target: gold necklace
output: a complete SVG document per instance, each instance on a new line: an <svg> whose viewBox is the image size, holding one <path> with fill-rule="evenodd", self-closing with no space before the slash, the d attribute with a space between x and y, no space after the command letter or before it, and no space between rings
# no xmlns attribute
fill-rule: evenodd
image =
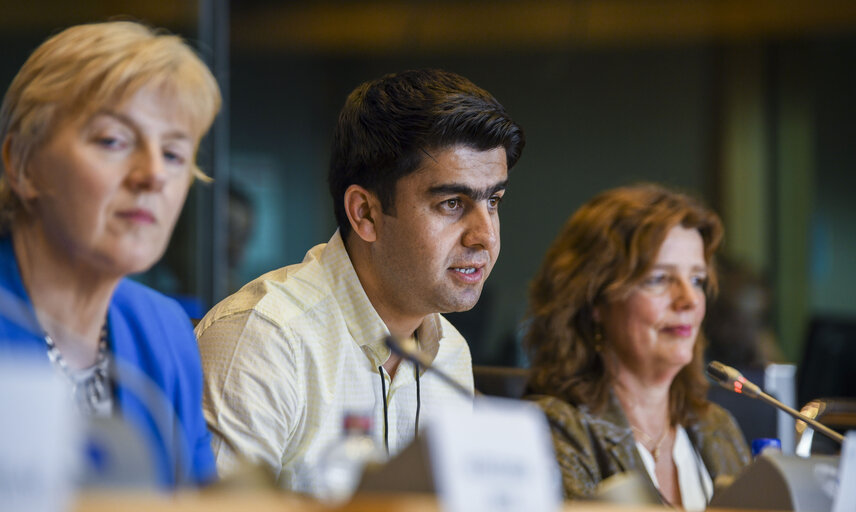
<svg viewBox="0 0 856 512"><path fill-rule="evenodd" d="M642 443L650 452L655 462L658 462L660 455L660 451L670 429L667 427L660 436L658 440L656 440L637 427L631 424L631 429L643 437ZM648 448L649 445L653 445L653 448Z"/></svg>

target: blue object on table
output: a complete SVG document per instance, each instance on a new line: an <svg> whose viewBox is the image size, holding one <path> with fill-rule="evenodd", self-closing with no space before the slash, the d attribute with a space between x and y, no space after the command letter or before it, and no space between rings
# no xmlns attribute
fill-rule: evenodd
<svg viewBox="0 0 856 512"><path fill-rule="evenodd" d="M761 454L764 450L771 449L781 452L781 441L777 438L756 438L751 443L751 448L752 456L755 457Z"/></svg>

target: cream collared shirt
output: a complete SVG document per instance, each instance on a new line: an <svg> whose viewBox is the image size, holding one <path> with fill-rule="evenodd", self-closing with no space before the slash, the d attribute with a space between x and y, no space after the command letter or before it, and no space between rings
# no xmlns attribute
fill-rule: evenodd
<svg viewBox="0 0 856 512"><path fill-rule="evenodd" d="M389 453L393 456L412 441L416 428L417 390L414 365L403 360L392 379L378 369L390 355L384 341L389 332L363 290L337 230L329 242L310 249L302 263L278 269L256 279L214 307L196 327L204 371L204 414L213 437L212 446L220 476L230 475L243 458L270 468L284 488L318 495L321 491L317 468L326 448L342 434L342 416L347 412L368 413L373 419L373 435L380 446L384 446L384 412L381 374L386 388ZM433 356L433 364L473 391L471 356L468 346L456 329L438 313L426 317L416 333L422 349ZM429 371L420 370L421 425L446 404L467 401Z"/></svg>

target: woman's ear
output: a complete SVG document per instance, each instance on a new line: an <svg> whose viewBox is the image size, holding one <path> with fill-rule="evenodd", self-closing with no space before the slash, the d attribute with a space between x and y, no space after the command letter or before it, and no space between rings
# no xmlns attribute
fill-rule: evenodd
<svg viewBox="0 0 856 512"><path fill-rule="evenodd" d="M345 211L349 220L354 233L366 242L374 242L377 238L377 221L379 220L380 208L379 202L374 194L361 186L354 184L348 187L344 195L344 201Z"/></svg>
<svg viewBox="0 0 856 512"><path fill-rule="evenodd" d="M18 153L12 150L14 134L9 134L3 142L0 152L0 157L2 155L3 169L8 185L19 199L23 202L34 198L38 195L36 190L21 164Z"/></svg>

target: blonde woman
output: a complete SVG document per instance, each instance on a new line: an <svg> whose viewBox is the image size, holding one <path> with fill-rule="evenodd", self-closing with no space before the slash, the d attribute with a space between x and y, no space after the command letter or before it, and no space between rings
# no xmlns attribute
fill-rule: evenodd
<svg viewBox="0 0 856 512"><path fill-rule="evenodd" d="M201 405L201 368L190 321L175 302L124 277L147 269L162 256L194 176L203 176L194 164L198 144L219 109L221 99L216 81L206 66L182 40L127 21L73 26L48 39L29 57L7 90L0 113L3 173L0 184L0 286L4 307L0 307L0 348L33 354L52 364L67 380L69 392L85 416L120 416L139 431L151 449L161 484L203 483L216 477ZM143 377L149 387L129 384Z"/></svg>

